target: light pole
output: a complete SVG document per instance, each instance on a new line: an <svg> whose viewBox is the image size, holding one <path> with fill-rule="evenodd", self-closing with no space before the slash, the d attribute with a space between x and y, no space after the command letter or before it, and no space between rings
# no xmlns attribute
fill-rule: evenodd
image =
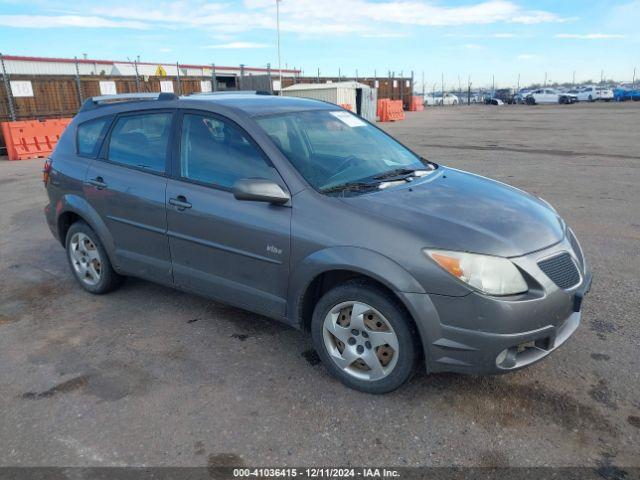
<svg viewBox="0 0 640 480"><path fill-rule="evenodd" d="M278 61L279 79L280 85L279 92L281 95L283 86L282 79L281 57L280 38L280 31L279 8L279 4L281 0L276 0L276 9L277 31L277 47Z"/></svg>

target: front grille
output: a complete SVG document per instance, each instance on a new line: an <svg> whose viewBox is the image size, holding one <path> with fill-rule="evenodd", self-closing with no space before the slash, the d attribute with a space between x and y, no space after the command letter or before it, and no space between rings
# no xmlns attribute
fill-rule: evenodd
<svg viewBox="0 0 640 480"><path fill-rule="evenodd" d="M577 285L580 281L580 275L576 266L570 254L565 252L555 256L538 262L538 265L543 272L559 287L563 289L567 289Z"/></svg>

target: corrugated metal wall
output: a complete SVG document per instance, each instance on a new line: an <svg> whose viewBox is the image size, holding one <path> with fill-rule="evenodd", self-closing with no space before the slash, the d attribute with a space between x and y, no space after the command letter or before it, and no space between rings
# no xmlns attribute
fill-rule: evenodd
<svg viewBox="0 0 640 480"><path fill-rule="evenodd" d="M75 115L81 105L75 76L12 75L10 80L28 80L32 82L33 97L14 97L13 102L17 119L37 119L67 117ZM148 77L148 81L143 77L139 77L140 91L145 92L160 92L160 81L167 81L172 82L174 94L188 94L201 92L201 80L209 81L211 77L181 77L179 84L177 78L165 77ZM100 88L100 81L115 81L117 93L135 93L137 89L135 77L109 76L95 76L89 77L81 76L80 81L83 98L101 95ZM0 121L11 120L6 92L0 74Z"/></svg>

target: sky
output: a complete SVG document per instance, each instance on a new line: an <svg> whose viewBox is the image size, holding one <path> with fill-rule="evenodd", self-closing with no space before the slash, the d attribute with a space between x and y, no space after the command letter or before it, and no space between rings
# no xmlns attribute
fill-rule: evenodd
<svg viewBox="0 0 640 480"><path fill-rule="evenodd" d="M419 89L423 78L428 91L444 82L447 89L465 85L470 79L474 87L492 86L507 87L543 82L546 76L549 82L571 81L575 72L576 81L600 80L601 76L629 82L636 67L640 77L640 0L604 1L540 0L280 0L281 66L301 69L305 75L333 75L385 76L390 71L407 76L413 71ZM196 0L156 1L84 0L48 1L0 0L0 52L6 55L70 57L86 55L90 58L123 60L137 58L150 62L264 66L278 67L275 0L208 1Z"/></svg>

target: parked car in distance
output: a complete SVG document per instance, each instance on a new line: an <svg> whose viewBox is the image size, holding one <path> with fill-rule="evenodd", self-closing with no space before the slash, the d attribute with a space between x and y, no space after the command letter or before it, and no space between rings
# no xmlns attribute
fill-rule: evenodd
<svg viewBox="0 0 640 480"><path fill-rule="evenodd" d="M576 236L548 202L506 184L428 161L360 117L331 104L310 99L250 94L200 95L180 98L168 93L105 96L87 99L60 139L43 172L49 202L44 213L51 231L65 249L70 271L82 288L94 294L104 294L119 286L125 276L138 277L231 304L309 332L315 349L329 372L349 387L371 393L386 393L404 384L419 365L429 372L450 371L492 375L513 371L537 362L562 345L580 325L582 299L590 288L591 275Z"/></svg>
<svg viewBox="0 0 640 480"><path fill-rule="evenodd" d="M606 101L608 102L614 99L614 94L612 89L607 88L603 87L589 86L587 87L583 87L578 89L577 97L579 101L587 101L591 102L598 101Z"/></svg>
<svg viewBox="0 0 640 480"><path fill-rule="evenodd" d="M504 105L504 103L501 99L493 97L485 97L484 103L488 105Z"/></svg>
<svg viewBox="0 0 640 480"><path fill-rule="evenodd" d="M436 97L436 104L439 105L457 105L460 103L460 99L455 94L449 93L444 93L444 96L442 96Z"/></svg>
<svg viewBox="0 0 640 480"><path fill-rule="evenodd" d="M631 89L627 88L617 88L614 92L614 100L619 102L622 101L632 100L635 101L640 101L640 90Z"/></svg>
<svg viewBox="0 0 640 480"><path fill-rule="evenodd" d="M514 103L519 104L525 104L526 102L526 96L533 90L531 89L526 88L524 89L520 89L514 96Z"/></svg>
<svg viewBox="0 0 640 480"><path fill-rule="evenodd" d="M571 104L578 101L578 96L568 93L563 93L551 88L542 88L540 89L536 89L526 95L525 102L532 105L539 104L555 104L559 103L564 104Z"/></svg>
<svg viewBox="0 0 640 480"><path fill-rule="evenodd" d="M494 93L493 98L500 100L504 103L511 104L515 103L515 93L514 89L510 88L504 88L502 89L497 89Z"/></svg>

